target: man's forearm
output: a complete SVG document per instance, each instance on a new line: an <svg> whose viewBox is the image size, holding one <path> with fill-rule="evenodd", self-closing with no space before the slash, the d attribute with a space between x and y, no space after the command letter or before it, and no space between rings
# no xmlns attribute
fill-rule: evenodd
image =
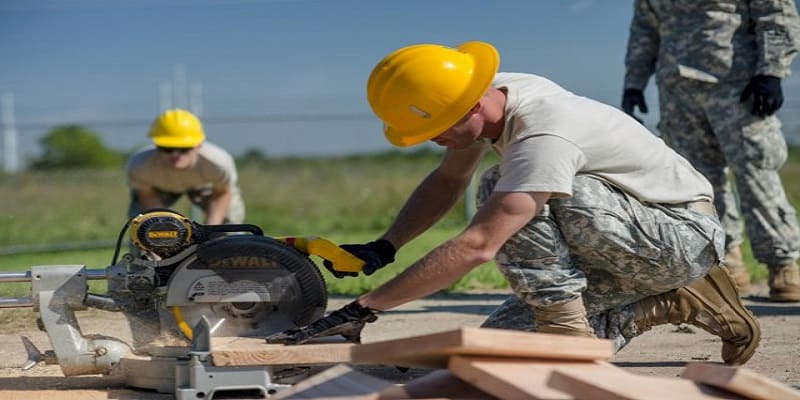
<svg viewBox="0 0 800 400"><path fill-rule="evenodd" d="M469 227L457 236L432 251L391 280L377 289L359 298L359 304L377 310L385 310L428 295L447 287L478 265L491 260L509 238L517 232L539 213L552 195L548 192L500 192L492 194L473 219Z"/></svg>
<svg viewBox="0 0 800 400"><path fill-rule="evenodd" d="M230 190L220 192L216 193L210 198L206 212L206 216L205 223L209 225L216 225L221 224L224 222L228 212L232 197L232 194Z"/></svg>
<svg viewBox="0 0 800 400"><path fill-rule="evenodd" d="M373 291L361 296L357 301L363 306L376 310L384 311L423 297L430 295L448 287L475 267L487 261L486 254L466 244L463 240L453 239L438 247L391 280Z"/></svg>
<svg viewBox="0 0 800 400"><path fill-rule="evenodd" d="M135 189L135 195L138 203L142 210L146 210L156 208L160 208L165 207L160 197L154 188L146 188Z"/></svg>
<svg viewBox="0 0 800 400"><path fill-rule="evenodd" d="M391 242L398 248L424 232L444 216L460 198L469 182L445 178L435 171L426 177L409 198L398 214L395 220L383 237Z"/></svg>

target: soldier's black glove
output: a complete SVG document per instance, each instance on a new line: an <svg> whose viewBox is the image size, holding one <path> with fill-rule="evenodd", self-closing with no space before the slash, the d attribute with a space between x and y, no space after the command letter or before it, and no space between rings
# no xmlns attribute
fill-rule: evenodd
<svg viewBox="0 0 800 400"><path fill-rule="evenodd" d="M638 89L625 89L623 94L622 105L622 110L628 114L642 124L642 120L634 115L634 108L638 107L640 112L644 113L648 113L648 108L645 101L644 95L642 90Z"/></svg>
<svg viewBox="0 0 800 400"><path fill-rule="evenodd" d="M266 342L276 344L302 344L312 339L329 336L340 335L344 336L348 341L355 343L361 343L361 332L365 324L376 321L378 317L375 311L367 307L363 307L356 300L345 306L340 309L336 310L304 327L286 330L266 337Z"/></svg>
<svg viewBox="0 0 800 400"><path fill-rule="evenodd" d="M370 275L381 268L395 260L396 249L392 243L384 239L381 239L364 244L347 244L339 246L365 262L362 272L366 275ZM325 267L337 278L341 278L345 276L355 276L358 274L336 271L333 270L332 263L326 260L324 263Z"/></svg>
<svg viewBox="0 0 800 400"><path fill-rule="evenodd" d="M751 113L762 118L774 114L782 105L784 100L781 85L781 79L777 77L765 75L757 75L752 77L740 96L740 102L745 102L752 95L753 99L752 104Z"/></svg>

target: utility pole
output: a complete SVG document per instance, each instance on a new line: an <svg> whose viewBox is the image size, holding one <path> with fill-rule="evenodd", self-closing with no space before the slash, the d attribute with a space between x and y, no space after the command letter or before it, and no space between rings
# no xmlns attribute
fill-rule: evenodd
<svg viewBox="0 0 800 400"><path fill-rule="evenodd" d="M189 84L187 78L186 67L182 64L174 64L172 78L171 82L162 82L159 86L159 101L160 111L175 108L187 109L200 118L203 113L203 88L202 84L197 82Z"/></svg>
<svg viewBox="0 0 800 400"><path fill-rule="evenodd" d="M15 126L14 111L14 98L12 93L5 93L2 97L2 112L4 144L4 171L9 174L13 174L19 172L18 151L18 133Z"/></svg>
<svg viewBox="0 0 800 400"><path fill-rule="evenodd" d="M201 83L197 82L190 84L189 91L189 110L199 118L201 118L203 113L203 87Z"/></svg>
<svg viewBox="0 0 800 400"><path fill-rule="evenodd" d="M186 75L185 66L182 64L176 64L173 69L172 93L173 97L172 106L175 108L180 108L184 109L188 107Z"/></svg>
<svg viewBox="0 0 800 400"><path fill-rule="evenodd" d="M159 86L159 112L162 112L168 109L172 109L172 88L170 83L166 82L162 82Z"/></svg>

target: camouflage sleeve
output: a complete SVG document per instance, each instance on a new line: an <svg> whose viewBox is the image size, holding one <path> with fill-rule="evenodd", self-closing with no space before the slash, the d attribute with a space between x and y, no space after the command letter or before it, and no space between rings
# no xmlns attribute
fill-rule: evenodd
<svg viewBox="0 0 800 400"><path fill-rule="evenodd" d="M625 76L625 89L644 89L650 76L654 73L660 40L658 30L658 19L650 5L648 0L636 0L634 6L634 13L630 28L630 32L625 60L626 71Z"/></svg>
<svg viewBox="0 0 800 400"><path fill-rule="evenodd" d="M769 75L783 78L791 74L790 65L797 52L800 45L800 22L794 0L751 0L750 5L750 12L758 46L758 64L756 70L756 74Z"/></svg>

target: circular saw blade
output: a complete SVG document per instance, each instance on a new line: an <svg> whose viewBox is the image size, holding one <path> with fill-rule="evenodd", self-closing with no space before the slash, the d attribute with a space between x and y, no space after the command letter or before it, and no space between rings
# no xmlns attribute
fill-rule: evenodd
<svg viewBox="0 0 800 400"><path fill-rule="evenodd" d="M187 337L192 338L192 330L200 321L202 317L206 317L209 322L211 336L240 336L244 337L259 336L264 336L287 329L294 328L295 324L290 320L288 316L280 313L271 313L267 303L246 302L248 303L218 303L198 304L183 306L172 306L172 313L180 329Z"/></svg>
<svg viewBox="0 0 800 400"><path fill-rule="evenodd" d="M192 338L192 330L203 317L207 317L212 336L263 336L304 325L322 316L327 303L327 293L324 281L317 267L305 255L279 241L261 236L232 236L201 245L195 255L189 257L171 274L168 286L166 304L170 308L179 328L188 338Z"/></svg>

